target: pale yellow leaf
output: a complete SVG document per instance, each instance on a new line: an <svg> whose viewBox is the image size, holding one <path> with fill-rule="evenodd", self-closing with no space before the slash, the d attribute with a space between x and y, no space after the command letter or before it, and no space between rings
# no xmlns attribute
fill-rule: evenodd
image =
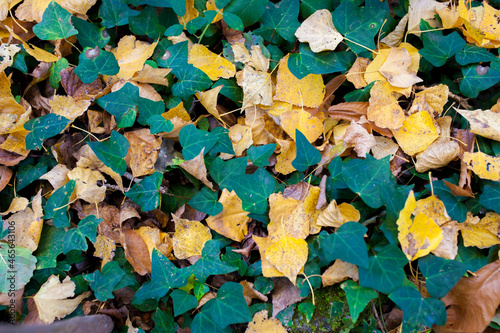
<svg viewBox="0 0 500 333"><path fill-rule="evenodd" d="M283 326L280 321L276 318L268 318L268 314L267 310L263 310L256 313L253 317L253 321L248 324L248 328L246 329L245 333L286 333L287 331Z"/></svg>
<svg viewBox="0 0 500 333"><path fill-rule="evenodd" d="M322 286L324 287L336 284L346 280L350 278L354 281L358 281L359 277L358 272L358 268L356 265L337 259L321 276L322 282Z"/></svg>
<svg viewBox="0 0 500 333"><path fill-rule="evenodd" d="M496 181L500 180L500 157L496 157L490 156L481 152L470 153L465 151L463 157L463 162L467 164L467 168L472 171L481 178Z"/></svg>
<svg viewBox="0 0 500 333"><path fill-rule="evenodd" d="M142 69L146 60L152 55L157 43L155 42L151 44L149 43L137 40L135 36L131 35L127 35L122 37L119 41L117 47L111 50L119 64L120 70L117 76L120 79L130 79L134 74Z"/></svg>
<svg viewBox="0 0 500 333"><path fill-rule="evenodd" d="M213 190L213 186L211 182L207 178L207 170L205 164L203 154L204 156L204 149L203 147L199 154L195 157L193 159L182 162L179 166L204 184L208 187Z"/></svg>
<svg viewBox="0 0 500 333"><path fill-rule="evenodd" d="M77 167L67 173L67 177L71 180L76 180L75 188L76 198L84 200L87 202L96 204L104 200L106 196L106 188L103 183L101 186L97 185L98 181L104 182L105 180L104 176L98 171L94 171L87 168L83 168Z"/></svg>
<svg viewBox="0 0 500 333"><path fill-rule="evenodd" d="M173 238L173 246L174 254L177 259L186 259L194 256L201 255L202 250L206 242L212 238L209 228L197 221L192 221L180 218L173 214L172 215L175 225L175 232Z"/></svg>
<svg viewBox="0 0 500 333"><path fill-rule="evenodd" d="M471 132L484 137L498 141L500 141L500 113L495 112L488 110L481 110L479 109L471 111L458 109L454 108L457 112L469 121L471 128Z"/></svg>
<svg viewBox="0 0 500 333"><path fill-rule="evenodd" d="M307 42L313 52L319 52L327 50L335 50L339 43L343 40L343 36L336 30L333 24L331 12L326 9L321 9L316 11L305 20L296 31L295 35L300 42Z"/></svg>

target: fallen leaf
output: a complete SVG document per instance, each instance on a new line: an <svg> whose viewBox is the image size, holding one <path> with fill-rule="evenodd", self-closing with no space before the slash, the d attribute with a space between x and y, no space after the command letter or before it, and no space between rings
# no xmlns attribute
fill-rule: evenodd
<svg viewBox="0 0 500 333"><path fill-rule="evenodd" d="M500 239L498 235L498 228L500 224L500 217L496 214L488 213L490 214L481 219L472 216L471 212L468 212L466 221L462 224L460 229L464 242L464 246L468 247L471 246L475 246L479 248L489 248L497 244L500 244Z"/></svg>
<svg viewBox="0 0 500 333"><path fill-rule="evenodd" d="M203 105L208 112L223 124L226 124L222 118L217 108L217 99L221 90L224 87L221 85L211 89L196 93L197 98L200 99L201 104Z"/></svg>
<svg viewBox="0 0 500 333"><path fill-rule="evenodd" d="M103 201L106 196L106 188L103 183L101 186L97 185L97 181L104 182L105 180L104 176L98 171L94 171L87 168L83 168L77 167L72 170L68 172L66 176L67 176L69 180L75 180L76 182L74 195L79 199L85 200L87 202L96 204Z"/></svg>
<svg viewBox="0 0 500 333"><path fill-rule="evenodd" d="M349 82L353 83L355 88L359 89L363 88L368 85L364 78L364 73L367 67L371 61L367 58L357 57L355 61L347 73L346 78Z"/></svg>
<svg viewBox="0 0 500 333"><path fill-rule="evenodd" d="M129 141L129 149L125 158L125 160L130 168L134 177L138 177L153 174L155 170L154 166L159 154L161 143L161 138L151 134L149 128L144 128L124 133L125 138Z"/></svg>
<svg viewBox="0 0 500 333"><path fill-rule="evenodd" d="M276 158L275 170L283 175L287 175L297 170L292 165L293 160L296 158L296 145L294 141L290 140L285 140L275 139L280 146L279 153Z"/></svg>
<svg viewBox="0 0 500 333"><path fill-rule="evenodd" d="M280 118L281 126L286 133L295 141L295 134L297 129L307 138L310 143L314 142L323 132L323 122L319 119L317 117L313 116L302 108L298 107L293 108L293 109L282 114Z"/></svg>
<svg viewBox="0 0 500 333"><path fill-rule="evenodd" d="M380 136L375 136L375 139L376 145L372 147L371 151L373 156L377 159L381 159L389 155L391 155L390 159L391 161L394 157L394 156L399 148L399 146L391 139Z"/></svg>
<svg viewBox="0 0 500 333"><path fill-rule="evenodd" d="M446 2L440 2L433 0L410 0L408 8L408 13L409 17L408 22L408 31L420 37L420 23L421 19L426 21L433 27L438 27L438 22L435 17L437 11L448 7Z"/></svg>
<svg viewBox="0 0 500 333"><path fill-rule="evenodd" d="M276 317L277 314L290 305L294 304L302 300L302 297L300 297L300 289L296 286L291 283L288 279L274 279L274 286L272 296L273 311L272 318Z"/></svg>
<svg viewBox="0 0 500 333"><path fill-rule="evenodd" d="M469 121L471 127L470 131L476 134L493 140L500 141L500 113L494 112L490 110L481 110L479 109L471 111L458 109L454 108L457 112Z"/></svg>
<svg viewBox="0 0 500 333"><path fill-rule="evenodd" d="M101 264L101 269L109 262L113 260L115 254L116 244L113 240L101 234L97 234L96 241L94 244L95 250L93 256L97 257L102 259Z"/></svg>
<svg viewBox="0 0 500 333"><path fill-rule="evenodd" d="M345 143L349 145L353 145L358 157L364 158L369 151L376 145L375 137L364 128L363 126L356 122L351 122L345 133L341 138Z"/></svg>
<svg viewBox="0 0 500 333"><path fill-rule="evenodd" d="M336 30L333 24L331 12L326 9L321 9L316 11L305 20L296 31L295 35L300 42L307 42L313 52L319 52L327 50L335 50L340 42L343 40L343 36Z"/></svg>
<svg viewBox="0 0 500 333"><path fill-rule="evenodd" d="M397 129L392 129L393 134L401 148L405 153L411 156L423 151L439 137L437 129L434 123L434 119L425 111L420 111L413 114L404 120L403 126Z"/></svg>
<svg viewBox="0 0 500 333"><path fill-rule="evenodd" d="M70 170L64 165L62 164L58 164L48 172L40 177L40 179L43 179L49 181L52 186L54 190L56 190L67 183L69 179L67 175Z"/></svg>
<svg viewBox="0 0 500 333"><path fill-rule="evenodd" d="M165 86L168 86L168 79L165 77L171 72L171 68L154 68L147 64L145 64L143 68L134 75L131 80L138 82L144 83L157 84Z"/></svg>
<svg viewBox="0 0 500 333"><path fill-rule="evenodd" d="M405 120L405 114L399 104L397 99L392 91L391 91L389 83L381 81L376 81L370 91L369 107L367 111L367 119L374 122L377 126L385 128L394 129L400 128Z"/></svg>
<svg viewBox="0 0 500 333"><path fill-rule="evenodd" d="M151 44L146 42L136 40L136 37L132 35L128 35L122 37L119 41L116 48L113 48L111 51L114 55L120 67L120 71L116 76L120 79L126 80L131 78L134 74L142 69L146 60L152 55L157 43L155 42Z"/></svg>
<svg viewBox="0 0 500 333"><path fill-rule="evenodd" d="M172 217L175 223L175 232L173 238L173 242L174 254L177 259L186 259L195 256L200 256L205 243L212 238L209 228L197 221L191 221L186 219L182 219L172 213Z"/></svg>
<svg viewBox="0 0 500 333"><path fill-rule="evenodd" d="M142 276L151 273L151 258L147 247L142 238L136 230L126 229L120 235L120 241L125 251L125 256L128 261L132 266L134 268L135 272Z"/></svg>
<svg viewBox="0 0 500 333"><path fill-rule="evenodd" d="M465 151L463 157L463 162L467 164L467 168L472 171L481 178L496 181L500 180L500 157L496 157L490 156L481 152L470 153Z"/></svg>
<svg viewBox="0 0 500 333"><path fill-rule="evenodd" d="M256 313L253 317L253 321L248 324L248 328L246 329L245 333L258 333L262 332L271 333L286 333L287 331L283 326L279 320L275 318L267 318L268 316L267 310L263 310Z"/></svg>
<svg viewBox="0 0 500 333"><path fill-rule="evenodd" d="M253 144L252 135L252 129L246 125L236 124L229 128L229 137L232 143L234 152L236 156L241 156L246 150L248 148Z"/></svg>
<svg viewBox="0 0 500 333"><path fill-rule="evenodd" d="M359 222L360 218L360 212L355 208L351 205L347 203L342 203L338 206L335 200L332 200L325 209L321 211L316 222L320 226L333 227L338 228L345 223L352 221Z"/></svg>
<svg viewBox="0 0 500 333"><path fill-rule="evenodd" d="M356 265L337 259L321 276L322 282L322 286L324 287L336 284L346 280L350 278L354 281L358 281L359 279L358 273L358 269Z"/></svg>
<svg viewBox="0 0 500 333"><path fill-rule="evenodd" d="M204 160L204 147L196 157L186 161L182 162L179 166L204 184L208 187L213 190L213 185L207 178L207 171Z"/></svg>
<svg viewBox="0 0 500 333"><path fill-rule="evenodd" d="M409 15L405 14L398 23L394 30L386 36L380 40L380 42L386 44L387 46L394 47L398 47L401 43L404 37L407 25L409 19Z"/></svg>
<svg viewBox="0 0 500 333"><path fill-rule="evenodd" d="M205 73L213 82L221 78L229 79L235 75L236 71L234 64L227 60L222 55L211 52L208 48L204 46L199 44L195 44L189 51L188 56L188 63L199 69Z"/></svg>
<svg viewBox="0 0 500 333"><path fill-rule="evenodd" d="M268 301L268 297L264 295L258 291L253 288L254 284L245 280L244 280L239 283L243 286L243 295L245 299L248 306L250 306L252 302L253 299L258 299L264 302Z"/></svg>
<svg viewBox="0 0 500 333"><path fill-rule="evenodd" d="M423 80L416 76L414 71L410 72L413 59L408 51L404 48L392 48L383 64L378 70L387 80L392 86L402 88L407 88Z"/></svg>

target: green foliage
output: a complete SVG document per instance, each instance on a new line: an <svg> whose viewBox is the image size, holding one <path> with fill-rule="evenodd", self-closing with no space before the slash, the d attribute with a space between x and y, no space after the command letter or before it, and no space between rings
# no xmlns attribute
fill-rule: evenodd
<svg viewBox="0 0 500 333"><path fill-rule="evenodd" d="M131 83L126 83L122 88L114 92L108 94L98 99L97 104L111 114L116 117L118 127L121 128L131 127L135 121L137 113L137 107L139 95L139 88Z"/></svg>
<svg viewBox="0 0 500 333"><path fill-rule="evenodd" d="M46 219L51 219L55 227L61 228L70 226L70 222L68 218L67 212L68 208L69 200L75 188L76 184L76 180L69 180L66 184L55 190L49 199L48 199L44 209L45 214L43 218Z"/></svg>
<svg viewBox="0 0 500 333"><path fill-rule="evenodd" d="M79 57L79 64L74 71L83 82L88 84L93 82L100 74L107 75L116 75L119 71L119 66L113 54L100 49L96 46L95 48L85 48Z"/></svg>
<svg viewBox="0 0 500 333"><path fill-rule="evenodd" d="M194 125L188 125L183 127L179 133L179 142L183 148L182 152L185 160L190 160L196 157L203 149L203 156L218 142L216 135L215 137L212 133L197 129Z"/></svg>
<svg viewBox="0 0 500 333"><path fill-rule="evenodd" d="M426 286L430 295L435 298L443 298L448 292L460 279L466 273L466 268L464 264L456 261L438 257L430 254L419 260L419 267L426 279Z"/></svg>
<svg viewBox="0 0 500 333"><path fill-rule="evenodd" d="M109 140L104 142L89 142L88 144L93 151L100 160L107 166L120 175L125 174L127 167L126 163L124 159L127 154L129 146L128 140L122 135L116 131L113 131Z"/></svg>
<svg viewBox="0 0 500 333"><path fill-rule="evenodd" d="M103 302L109 299L115 298L112 292L125 274L117 261L108 262L103 268L100 273L98 269L92 273L86 274L83 275L85 280L89 282L95 296L98 300Z"/></svg>
<svg viewBox="0 0 500 333"><path fill-rule="evenodd" d="M13 246L13 243L2 243L0 246L0 293L9 293L22 287L28 283L33 275L33 273L37 259L33 256L29 250L23 247Z"/></svg>
<svg viewBox="0 0 500 333"><path fill-rule="evenodd" d="M350 313L352 317L352 321L356 322L360 313L364 310L369 301L379 296L376 291L370 288L360 287L355 281L349 280L341 284L341 288L345 291L349 308Z"/></svg>
<svg viewBox="0 0 500 333"><path fill-rule="evenodd" d="M134 184L134 185L130 190L125 193L125 195L137 204L140 205L142 211L145 212L150 211L158 207L160 203L160 194L159 189L161 184L162 178L162 174L159 172L154 172L153 174L144 178L138 183Z"/></svg>
<svg viewBox="0 0 500 333"><path fill-rule="evenodd" d="M89 215L80 221L77 228L74 228L67 231L64 237L63 244L63 253L65 254L72 250L79 250L86 251L88 247L87 245L86 238L88 238L91 242L96 243L97 226L104 220L101 218L97 218L93 215Z"/></svg>
<svg viewBox="0 0 500 333"><path fill-rule="evenodd" d="M321 154L307 139L297 128L296 131L296 137L297 153L296 157L292 162L293 167L297 170L302 172L306 170L310 166L315 165L321 161Z"/></svg>
<svg viewBox="0 0 500 333"><path fill-rule="evenodd" d="M44 116L36 118L30 120L24 124L24 129L25 129L31 132L26 136L26 149L37 149L41 147L45 139L52 137L58 134L65 129L70 122L67 118L51 113Z"/></svg>
<svg viewBox="0 0 500 333"><path fill-rule="evenodd" d="M424 46L419 52L422 56L434 66L439 67L443 66L447 60L465 47L466 43L456 31L455 31L445 37L441 31L429 31L421 35ZM420 26L420 30L432 30L432 27L427 22L422 20Z"/></svg>
<svg viewBox="0 0 500 333"><path fill-rule="evenodd" d="M55 1L51 1L45 11L44 10L42 21L33 27L33 31L41 40L55 40L67 38L78 33L78 31L71 25L71 14L57 3Z"/></svg>
<svg viewBox="0 0 500 333"><path fill-rule="evenodd" d="M189 200L188 204L197 210L208 214L211 216L215 216L221 212L223 208L222 204L217 201L218 199L217 192L211 190L207 187L203 187L202 189Z"/></svg>

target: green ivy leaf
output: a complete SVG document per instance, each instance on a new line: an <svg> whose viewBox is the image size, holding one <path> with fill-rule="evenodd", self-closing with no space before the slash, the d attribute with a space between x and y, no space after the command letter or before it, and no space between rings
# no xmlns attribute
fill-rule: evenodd
<svg viewBox="0 0 500 333"><path fill-rule="evenodd" d="M264 168L260 167L253 174L245 175L239 179L231 179L232 187L238 196L242 201L242 208L246 211L256 214L263 214L266 212L268 205L267 199L274 191L276 183L275 179Z"/></svg>
<svg viewBox="0 0 500 333"><path fill-rule="evenodd" d="M6 243L0 243L0 293L7 293L21 288L28 283L33 275L33 273L37 259L32 255L30 250L26 248L17 246L13 247ZM14 284L14 289L10 286Z"/></svg>
<svg viewBox="0 0 500 333"><path fill-rule="evenodd" d="M484 185L483 191L479 197L479 201L481 205L500 214L500 184L496 183L492 184Z"/></svg>
<svg viewBox="0 0 500 333"><path fill-rule="evenodd" d="M403 268L408 262L406 257L397 245L390 245L385 247L379 252L368 258L369 264L368 268L358 267L359 273L359 282L362 287L372 288L381 292L388 294L402 286L405 280L406 276L405 272Z"/></svg>
<svg viewBox="0 0 500 333"><path fill-rule="evenodd" d="M491 61L490 66L475 64L467 66L461 68L463 78L460 84L460 91L466 96L472 98L476 98L480 92L489 88L500 82L500 60L496 59L497 60Z"/></svg>
<svg viewBox="0 0 500 333"><path fill-rule="evenodd" d="M29 150L37 149L41 147L45 139L52 137L58 134L65 129L67 125L72 121L62 116L57 115L53 113L50 113L43 116L31 119L24 124L24 129L30 131L25 140L26 144L26 149Z"/></svg>
<svg viewBox="0 0 500 333"><path fill-rule="evenodd" d="M178 326L173 317L171 313L163 311L158 307L153 315L153 319L156 326L151 330L151 333L173 333L177 332Z"/></svg>
<svg viewBox="0 0 500 333"><path fill-rule="evenodd" d="M473 63L488 62L493 61L496 57L486 49L472 44L466 44L464 48L458 52L455 56L456 61L459 65L463 66L468 65Z"/></svg>
<svg viewBox="0 0 500 333"><path fill-rule="evenodd" d="M101 161L108 167L119 174L119 175L123 175L126 171L127 167L126 163L124 159L127 154L129 146L128 140L122 135L116 131L112 131L111 135L109 140L104 142L88 142L88 144L92 150Z"/></svg>
<svg viewBox="0 0 500 333"><path fill-rule="evenodd" d="M212 84L212 82L208 76L202 71L190 64L185 64L181 67L172 70L172 72L177 78L179 81L172 86L172 92L174 96L177 96L185 100L186 100L193 95L198 91L202 91L208 89Z"/></svg>
<svg viewBox="0 0 500 333"><path fill-rule="evenodd" d="M163 132L169 132L173 130L174 126L174 125L171 121L164 118L160 115L152 115L152 116L148 118L147 124L150 125L150 133L153 134L157 134Z"/></svg>
<svg viewBox="0 0 500 333"><path fill-rule="evenodd" d="M131 127L135 121L137 113L137 106L139 99L139 88L128 82L117 91L108 94L96 100L96 103L115 117L119 128Z"/></svg>
<svg viewBox="0 0 500 333"><path fill-rule="evenodd" d="M222 204L218 202L217 192L211 190L207 187L203 187L199 192L192 197L188 203L190 206L199 211L207 214L211 216L214 216L222 212L223 208Z"/></svg>
<svg viewBox="0 0 500 333"><path fill-rule="evenodd" d="M367 102L369 101L371 88L372 88L376 81L372 81L374 82L369 83L366 87L352 91L343 96L345 97L344 98L345 102Z"/></svg>
<svg viewBox="0 0 500 333"><path fill-rule="evenodd" d="M256 147L252 146L247 150L247 154L248 158L252 161L255 166L260 167L268 166L269 164L269 159L274 152L277 146L277 144L267 144L260 146Z"/></svg>
<svg viewBox="0 0 500 333"><path fill-rule="evenodd" d="M276 4L269 2L260 20L263 25L275 30L276 32L286 40L293 43L296 39L294 33L299 27L298 17L300 6L299 0L282 0Z"/></svg>
<svg viewBox="0 0 500 333"><path fill-rule="evenodd" d="M129 25L130 29L134 34L143 36L146 35L150 38L157 39L163 35L166 29L165 27L161 25L159 21L157 12L155 7L151 6L146 6L141 10L140 14L136 16L129 19Z"/></svg>
<svg viewBox="0 0 500 333"><path fill-rule="evenodd" d="M357 322L359 315L364 309L370 300L378 297L378 293L374 290L370 288L360 287L355 281L349 280L342 283L341 288L345 291L349 309L353 323Z"/></svg>
<svg viewBox="0 0 500 333"><path fill-rule="evenodd" d="M312 318L314 311L316 307L312 302L303 302L298 305L298 309L305 317L307 322L309 323Z"/></svg>
<svg viewBox="0 0 500 333"><path fill-rule="evenodd" d="M218 326L223 328L227 327L231 324L251 322L252 318L251 316L243 294L243 287L239 283L231 282L227 282L222 285L218 291L216 299L213 300L213 304L210 309L211 316Z"/></svg>
<svg viewBox="0 0 500 333"><path fill-rule="evenodd" d="M121 26L129 23L129 17L137 16L141 12L130 9L126 4L119 0L103 0L101 5L99 8L99 16L102 20L101 25L107 28L111 28L117 26Z"/></svg>
<svg viewBox="0 0 500 333"><path fill-rule="evenodd" d="M338 72L343 72L350 68L356 59L355 53L348 51L339 51L341 52L326 51L315 53L311 50L307 44L301 42L299 49L299 53L294 53L289 56L287 64L291 73L299 79L303 78L309 74L328 74Z"/></svg>
<svg viewBox="0 0 500 333"><path fill-rule="evenodd" d="M360 267L368 268L369 265L368 260L368 255L364 238L367 231L367 228L361 224L354 222L348 222L340 226L335 234L330 234L321 245L326 256L330 262L336 259L340 259L347 262L351 263Z"/></svg>
<svg viewBox="0 0 500 333"><path fill-rule="evenodd" d="M34 180L39 180L41 176L47 173L50 161L46 158L42 157L35 166L34 163L30 164L20 165L17 170L16 177L16 182L15 184L17 192L21 190L32 183Z"/></svg>
<svg viewBox="0 0 500 333"><path fill-rule="evenodd" d="M92 243L96 242L97 227L103 220L102 218L98 218L94 215L89 215L80 221L77 228L74 228L67 231L64 237L63 244L63 253L65 254L72 250L77 250L86 251L88 247L86 239L87 237Z"/></svg>
<svg viewBox="0 0 500 333"><path fill-rule="evenodd" d="M160 196L159 189L163 178L163 174L159 172L154 172L153 174L142 179L139 183L135 183L131 189L124 194L137 204L141 206L141 211L145 212L150 211L155 209L159 206L160 202Z"/></svg>
<svg viewBox="0 0 500 333"><path fill-rule="evenodd" d="M299 171L303 172L310 166L315 165L321 161L321 154L307 139L297 128L296 130L296 139L297 153L295 158L292 162L292 166Z"/></svg>
<svg viewBox="0 0 500 333"><path fill-rule="evenodd" d="M440 67L444 65L448 59L464 48L466 44L462 37L455 31L444 37L442 32L437 30L432 32L433 28L428 23L422 19L420 23L420 29L427 32L421 34L421 37L424 47L418 52L435 67Z"/></svg>
<svg viewBox="0 0 500 333"><path fill-rule="evenodd" d="M179 289L174 289L170 294L171 299L172 298L173 302L174 312L174 316L176 317L188 311L197 307L198 305L198 301L196 297L187 293L183 290Z"/></svg>
<svg viewBox="0 0 500 333"><path fill-rule="evenodd" d="M149 5L155 7L166 7L173 8L173 9L177 15L181 17L184 16L186 8L186 0L128 0L128 3L136 7L142 5Z"/></svg>
<svg viewBox="0 0 500 333"><path fill-rule="evenodd" d="M95 48L85 48L83 52L79 56L79 63L74 72L81 80L84 83L89 84L95 81L100 74L107 75L114 75L118 73L120 68L116 59L113 53L102 50L96 46Z"/></svg>
<svg viewBox="0 0 500 333"><path fill-rule="evenodd" d="M204 150L204 156L217 142L217 137L212 134L212 133L197 129L194 125L190 124L191 125L184 126L179 132L179 141L182 147L182 153L185 160L190 160L194 158L199 155L203 148Z"/></svg>
<svg viewBox="0 0 500 333"><path fill-rule="evenodd" d="M215 88L221 85L224 87L220 90L220 94L230 99L234 102L239 106L241 106L241 103L240 103L243 99L243 91L240 86L238 86L235 79L231 78L232 79L220 79L213 84L212 88Z"/></svg>
<svg viewBox="0 0 500 333"><path fill-rule="evenodd" d="M84 279L89 282L95 296L99 301L104 302L109 299L114 299L113 292L125 273L122 269L117 261L111 261L106 263L100 273L98 269L92 273L87 274L83 274Z"/></svg>
<svg viewBox="0 0 500 333"><path fill-rule="evenodd" d="M97 46L99 48L103 48L106 46L110 39L109 33L107 31L105 27L99 28L94 24L86 21L82 19L72 15L71 20L73 25L78 32L77 38L80 45L84 48L88 47L93 48Z"/></svg>
<svg viewBox="0 0 500 333"><path fill-rule="evenodd" d="M162 100L158 101L153 101L147 98L139 97L138 102L138 111L139 115L137 119L137 122L142 125L147 125L150 117L154 115L160 115L165 112L165 105Z"/></svg>
<svg viewBox="0 0 500 333"><path fill-rule="evenodd" d="M480 269L489 263L488 258L485 254L481 252L481 250L475 247L465 247L462 242L459 242L458 247L458 252L455 260L463 263L468 271L474 272Z"/></svg>
<svg viewBox="0 0 500 333"><path fill-rule="evenodd" d="M42 230L39 243L37 249L34 253L37 259L37 270L48 268L55 268L57 265L57 256L62 253L63 249L63 243L62 241L66 232L63 228L59 228L47 225L45 225Z"/></svg>
<svg viewBox="0 0 500 333"><path fill-rule="evenodd" d="M245 174L246 168L248 161L247 157L231 159L227 161L223 161L220 157L216 157L214 161L208 167L210 175L213 179L220 187L222 189L226 188L230 191L234 190L233 183L233 179L238 179Z"/></svg>
<svg viewBox="0 0 500 333"><path fill-rule="evenodd" d="M232 0L229 4L224 7L224 13L231 13L236 15L242 20L244 27L246 27L256 23L261 17L264 13L269 0Z"/></svg>
<svg viewBox="0 0 500 333"><path fill-rule="evenodd" d="M238 267L238 272L241 276L245 276L246 271L248 267L248 264L242 259L242 255L233 251L234 248L228 247L226 247L225 252L225 254L221 255L221 261L229 264L233 266Z"/></svg>
<svg viewBox="0 0 500 333"><path fill-rule="evenodd" d="M426 286L430 295L435 298L443 298L461 278L467 270L465 265L460 262L439 257L430 254L422 258L420 258L418 262L420 270L426 279Z"/></svg>
<svg viewBox="0 0 500 333"><path fill-rule="evenodd" d="M33 31L37 37L43 40L53 40L64 39L79 33L71 24L71 14L57 3L55 1L51 1L43 14L42 21L33 27Z"/></svg>
<svg viewBox="0 0 500 333"><path fill-rule="evenodd" d="M389 161L389 156L379 160L375 159L372 155L367 154L366 159L354 159L343 163L342 170L342 175L345 182L352 191L358 194L367 205L373 208L379 208L384 204L380 194L380 187L396 186L395 179L390 170ZM359 171L363 169L363 173Z"/></svg>
<svg viewBox="0 0 500 333"><path fill-rule="evenodd" d="M423 298L415 288L409 287L402 287L388 295L390 296L388 297L397 304L403 311L403 331L413 330L420 331L426 327L430 327L434 324L439 325L444 325L446 322L446 309L444 304L441 300L432 298Z"/></svg>
<svg viewBox="0 0 500 333"><path fill-rule="evenodd" d="M452 219L460 222L464 222L467 217L467 208L463 202L461 202L459 197L453 195L450 189L444 182L444 180L437 181L433 181L433 185L432 190L434 194L438 196L445 206L447 212ZM431 186L429 184L425 186L427 190L431 191Z"/></svg>
<svg viewBox="0 0 500 333"><path fill-rule="evenodd" d="M192 266L195 277L201 282L205 282L207 278L211 275L216 275L229 273L238 270L238 267L225 263L221 261L219 256L220 250L220 245L218 241L214 240L210 240L206 242L202 251L201 258Z"/></svg>
<svg viewBox="0 0 500 333"><path fill-rule="evenodd" d="M191 324L191 333L203 333L207 332L220 333L231 333L232 331L230 327L221 328L214 320L211 313L211 308L214 304L214 300L209 300L202 308L202 309L194 318Z"/></svg>
<svg viewBox="0 0 500 333"><path fill-rule="evenodd" d="M232 142L229 136L229 130L223 127L215 127L210 133L218 139L216 143L208 153L212 156L218 153L236 154L234 153ZM197 123L200 124L200 122Z"/></svg>
<svg viewBox="0 0 500 333"><path fill-rule="evenodd" d="M301 3L300 7L301 15L304 19L308 17L318 10L323 9L328 9L329 11L333 11L333 5L332 1L328 0L302 0Z"/></svg>
<svg viewBox="0 0 500 333"><path fill-rule="evenodd" d="M64 69L68 67L69 67L69 63L67 59L65 58L60 58L57 62L53 63L52 64L49 70L50 75L49 77L50 85L55 89L59 88L59 84L61 79L60 72Z"/></svg>
<svg viewBox="0 0 500 333"><path fill-rule="evenodd" d="M187 65L188 55L188 42L186 41L171 45L166 48L164 55L160 58L156 59L158 66L163 67L175 69L179 69Z"/></svg>
<svg viewBox="0 0 500 333"><path fill-rule="evenodd" d="M47 219L51 219L55 227L61 228L66 227L70 227L70 222L67 215L68 206L69 200L75 188L76 182L75 180L70 180L64 185L54 191L48 200L44 208L45 216L42 218Z"/></svg>

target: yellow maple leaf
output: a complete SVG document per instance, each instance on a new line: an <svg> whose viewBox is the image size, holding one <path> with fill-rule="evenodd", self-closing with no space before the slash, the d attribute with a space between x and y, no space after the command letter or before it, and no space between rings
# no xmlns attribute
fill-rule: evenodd
<svg viewBox="0 0 500 333"><path fill-rule="evenodd" d="M212 238L209 228L197 221L192 221L180 218L172 213L173 219L175 223L175 232L173 238L173 248L174 254L177 259L186 259L194 256L201 255L202 250L206 242Z"/></svg>
<svg viewBox="0 0 500 333"><path fill-rule="evenodd" d="M248 232L248 228L247 224L252 220L248 217L248 213L242 209L242 201L238 197L234 191L229 192L228 190L224 188L218 202L222 203L223 209L218 215L208 217L206 220L209 227L225 237L232 239L238 242L242 241Z"/></svg>
<svg viewBox="0 0 500 333"><path fill-rule="evenodd" d="M444 105L447 103L449 90L448 86L443 84L439 84L425 89L415 94L415 97L412 103L412 106L409 113L413 113L416 105L416 110L421 110L422 105L426 104L435 112L439 115L442 113Z"/></svg>
<svg viewBox="0 0 500 333"><path fill-rule="evenodd" d="M321 75L314 74L310 74L299 80L290 71L287 65L289 54L280 60L277 77L276 93L273 98L276 100L287 102L299 106L303 106L312 108L316 108L322 103L325 92L325 86Z"/></svg>
<svg viewBox="0 0 500 333"><path fill-rule="evenodd" d="M226 59L220 54L216 54L212 52L206 47L200 44L196 44L189 50L188 57L188 63L199 69L205 73L213 82L221 78L229 79L235 75L236 71L235 65L230 62Z"/></svg>
<svg viewBox="0 0 500 333"><path fill-rule="evenodd" d="M469 121L471 127L470 131L476 134L493 140L500 141L500 113L494 112L490 110L482 110L478 109L469 111L470 110L455 109L457 112Z"/></svg>
<svg viewBox="0 0 500 333"><path fill-rule="evenodd" d="M185 27L187 23L193 19L198 17L199 13L194 4L195 0L186 0L186 9L185 13L183 17L178 17L179 19L179 23L183 25Z"/></svg>
<svg viewBox="0 0 500 333"><path fill-rule="evenodd" d="M439 135L433 119L427 111L420 111L407 117L403 123L403 126L397 129L392 129L393 134L401 148L405 153L411 156L423 151L439 137Z"/></svg>
<svg viewBox="0 0 500 333"><path fill-rule="evenodd" d="M122 37L119 41L117 47L111 50L111 51L115 56L120 68L119 72L116 76L120 79L126 80L131 78L134 74L142 69L146 60L152 55L157 43L155 42L151 44L146 42L136 40L136 37L132 35L128 35Z"/></svg>
<svg viewBox="0 0 500 333"><path fill-rule="evenodd" d="M307 242L303 239L294 238L289 236L283 236L276 242L268 246L267 250L265 252L265 256L270 263L279 271L282 273L295 285L297 276L307 261L308 253L308 247Z"/></svg>
<svg viewBox="0 0 500 333"><path fill-rule="evenodd" d="M434 219L426 215L427 211L421 212L420 211L414 212L417 207L413 191L410 191L409 195L405 203L403 210L401 210L399 218L396 222L398 226L398 239L407 258L411 261L428 254L437 247L443 238L442 232L439 226L434 220ZM415 214L414 218L411 217Z"/></svg>
<svg viewBox="0 0 500 333"><path fill-rule="evenodd" d="M321 9L316 11L305 20L296 31L295 35L300 42L307 42L314 53L328 50L335 50L339 43L343 40L343 36L336 30L333 24L331 12L326 9Z"/></svg>
<svg viewBox="0 0 500 333"><path fill-rule="evenodd" d="M46 282L42 285L37 293L33 297L38 313L39 318L45 323L48 324L52 323L56 318L60 319L72 313L77 308L81 301L91 294L89 291L85 292L73 299L69 299L69 297L73 297L76 286L68 275L62 282L59 281L59 277L55 275L51 275Z"/></svg>
<svg viewBox="0 0 500 333"><path fill-rule="evenodd" d="M402 126L405 119L405 115L401 107L399 106L398 101L394 93L391 89L389 83L382 81L376 81L370 91L369 108L368 106L367 116L368 120L375 122L376 125L383 128L396 129Z"/></svg>
<svg viewBox="0 0 500 333"><path fill-rule="evenodd" d="M296 145L294 141L290 140L286 140L276 139L276 141L280 146L279 150L279 154L277 155L276 160L275 170L281 174L286 175L296 171L292 164L293 161L296 157Z"/></svg>
<svg viewBox="0 0 500 333"><path fill-rule="evenodd" d="M470 153L465 151L463 157L463 162L467 164L467 168L472 171L481 178L486 179L497 181L500 180L500 157L496 157L490 156L481 152Z"/></svg>

